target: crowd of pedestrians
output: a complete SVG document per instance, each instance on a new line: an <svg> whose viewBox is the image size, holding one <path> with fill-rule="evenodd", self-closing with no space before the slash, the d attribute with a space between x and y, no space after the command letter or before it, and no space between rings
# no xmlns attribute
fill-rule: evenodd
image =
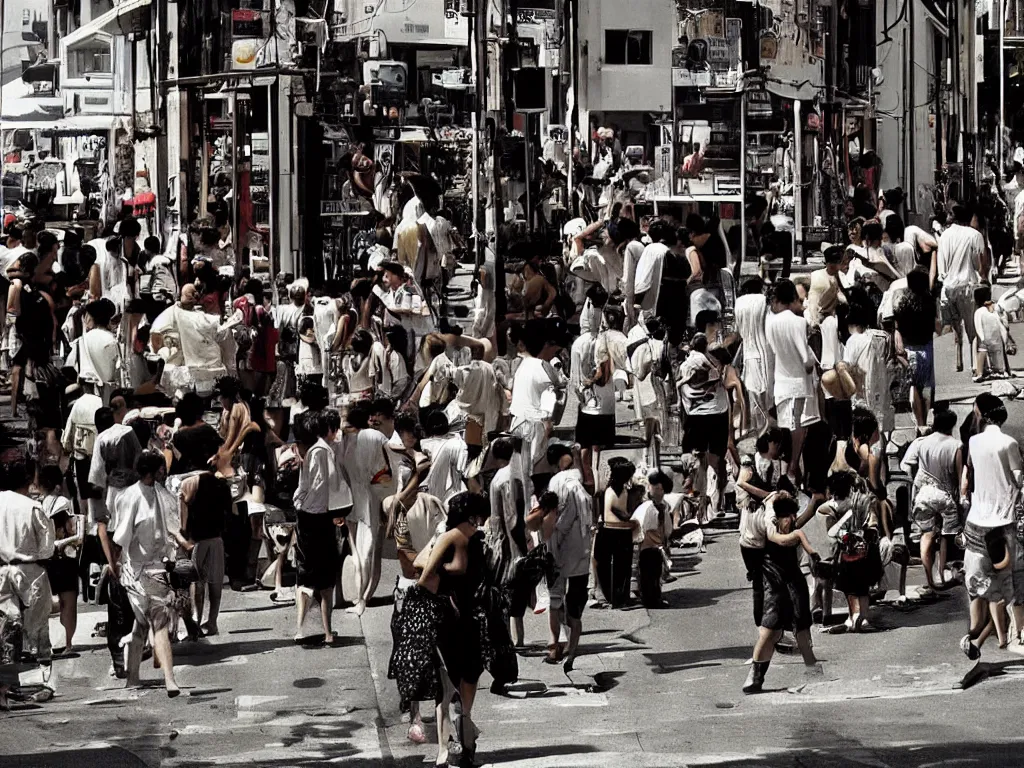
<svg viewBox="0 0 1024 768"><path fill-rule="evenodd" d="M437 764L474 759L473 705L484 670L498 693L517 680L527 612L546 615L546 662L573 671L588 608L664 607L673 546L710 523L737 519L742 559L752 586L757 637L744 692L759 691L775 649L791 631L807 665L816 665L811 630L861 633L873 629L872 601L892 589L903 602L912 545L918 538L928 591L943 591L958 579L958 550L972 606L962 651L974 659L992 634L1001 647L1019 645L1024 624L1024 573L1018 544L1021 461L1016 442L999 429L1008 416L1000 398L984 394L958 433L955 414L935 400L934 336L945 327L956 333L958 366L971 365L975 381L1006 376L1013 349L1005 308L993 300L987 244L971 211L958 205L934 234L903 224L893 205L850 223L848 244L824 246L824 265L806 277L737 277L736 255L718 219L635 221L631 206L612 206L605 219L567 224L560 255L534 241L503 242L500 262L491 250L474 270L472 309L462 325L446 313L446 277L457 238L435 237L423 204L409 189L401 218L378 229L374 253L352 278L321 283L282 274L273 284L246 273L197 232L193 260L178 264L127 215L102 239L60 247L52 234L12 224L0 257L9 284L3 351L14 411L26 410L32 431L29 445L5 444L0 482L0 704L19 692L14 668L27 657L44 667L44 699L56 687L51 658L72 652L78 600L104 602L111 675L138 685L142 657L153 653L170 697L178 696L172 646L217 635L223 590L268 590L268 600L295 608L295 643L334 645L333 610L362 614L378 595L394 591L392 677L410 717L409 739L425 743L422 702L436 706ZM907 447L894 443L895 412L911 409L919 436ZM643 442L635 461L610 453L622 440L625 419ZM52 651L46 622L55 606L65 631L65 647ZM382 564L393 545L398 556L398 581L382 585ZM898 466L911 477L909 492L895 493L891 475ZM835 590L846 614L832 619ZM319 632L308 633L310 613L320 616Z"/></svg>

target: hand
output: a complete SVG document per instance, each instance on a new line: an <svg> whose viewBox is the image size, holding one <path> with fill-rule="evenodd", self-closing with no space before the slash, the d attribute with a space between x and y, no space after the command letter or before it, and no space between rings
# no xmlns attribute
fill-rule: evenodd
<svg viewBox="0 0 1024 768"><path fill-rule="evenodd" d="M112 562L108 566L112 575L116 580L120 581L121 571L120 562Z"/></svg>
<svg viewBox="0 0 1024 768"><path fill-rule="evenodd" d="M190 540L186 540L183 545L183 549L188 552L191 552L195 546L195 542Z"/></svg>

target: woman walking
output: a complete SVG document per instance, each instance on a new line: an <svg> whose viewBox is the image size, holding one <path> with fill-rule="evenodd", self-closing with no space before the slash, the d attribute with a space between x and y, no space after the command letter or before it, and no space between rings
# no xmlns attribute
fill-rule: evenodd
<svg viewBox="0 0 1024 768"><path fill-rule="evenodd" d="M296 549L298 565L296 598L297 618L296 644L304 641L302 630L310 600L316 597L319 601L324 633L324 643L329 645L335 642L331 624L333 602L332 597L339 566L339 555L333 517L328 513L331 483L338 481L334 450L325 442L330 428L325 413L317 411L301 413L294 424L297 443L302 460L298 487L293 498L297 516L296 537Z"/></svg>

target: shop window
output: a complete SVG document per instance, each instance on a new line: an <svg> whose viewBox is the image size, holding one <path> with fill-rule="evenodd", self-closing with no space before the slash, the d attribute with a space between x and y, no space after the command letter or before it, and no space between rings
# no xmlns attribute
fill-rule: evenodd
<svg viewBox="0 0 1024 768"><path fill-rule="evenodd" d="M653 61L652 46L652 30L605 30L605 63L609 65L652 65Z"/></svg>
<svg viewBox="0 0 1024 768"><path fill-rule="evenodd" d="M83 78L92 76L112 74L112 60L111 49L109 45L94 45L68 51L68 77L73 78Z"/></svg>

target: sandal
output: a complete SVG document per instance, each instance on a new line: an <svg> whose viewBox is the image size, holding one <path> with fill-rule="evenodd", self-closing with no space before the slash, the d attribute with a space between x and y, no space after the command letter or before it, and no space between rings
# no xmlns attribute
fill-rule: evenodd
<svg viewBox="0 0 1024 768"><path fill-rule="evenodd" d="M565 646L561 644L557 643L547 646L548 653L544 660L544 663L551 664L556 664L563 660Z"/></svg>

